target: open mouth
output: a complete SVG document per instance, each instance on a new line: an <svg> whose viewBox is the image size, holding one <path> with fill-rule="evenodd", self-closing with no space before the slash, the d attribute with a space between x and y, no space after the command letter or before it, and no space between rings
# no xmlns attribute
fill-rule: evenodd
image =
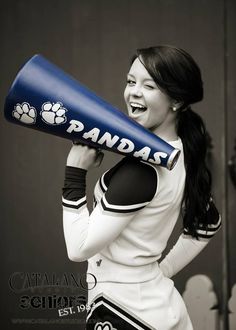
<svg viewBox="0 0 236 330"><path fill-rule="evenodd" d="M147 107L144 106L138 103L135 103L134 102L130 103L130 104L132 112L132 114L137 115L141 114L147 110Z"/></svg>

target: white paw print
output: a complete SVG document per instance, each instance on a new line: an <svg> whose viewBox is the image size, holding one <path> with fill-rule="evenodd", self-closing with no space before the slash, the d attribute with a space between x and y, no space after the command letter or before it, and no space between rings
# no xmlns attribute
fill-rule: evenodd
<svg viewBox="0 0 236 330"><path fill-rule="evenodd" d="M14 108L14 110L12 113L13 117L25 124L35 124L36 120L37 113L34 107L32 107L29 103L25 102L21 104L17 103Z"/></svg>
<svg viewBox="0 0 236 330"><path fill-rule="evenodd" d="M55 125L64 124L67 120L67 119L65 115L67 109L63 107L63 104L59 102L53 103L49 102L45 102L42 106L42 110L40 113L41 116L44 122L48 124Z"/></svg>
<svg viewBox="0 0 236 330"><path fill-rule="evenodd" d="M116 330L118 329L114 328L110 322L107 321L103 323L99 322L98 324L97 322L94 328L94 330Z"/></svg>

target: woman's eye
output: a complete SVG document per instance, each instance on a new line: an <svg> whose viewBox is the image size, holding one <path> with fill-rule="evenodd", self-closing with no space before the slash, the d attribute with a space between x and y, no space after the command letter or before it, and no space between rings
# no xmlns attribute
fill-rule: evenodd
<svg viewBox="0 0 236 330"><path fill-rule="evenodd" d="M134 85L135 83L136 82L130 79L127 79L127 84L130 85Z"/></svg>
<svg viewBox="0 0 236 330"><path fill-rule="evenodd" d="M146 85L144 86L148 89L154 89L154 86L150 85Z"/></svg>

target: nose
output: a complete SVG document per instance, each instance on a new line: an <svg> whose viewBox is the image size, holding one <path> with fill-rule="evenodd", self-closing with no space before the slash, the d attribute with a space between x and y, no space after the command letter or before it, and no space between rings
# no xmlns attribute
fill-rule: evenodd
<svg viewBox="0 0 236 330"><path fill-rule="evenodd" d="M140 86L137 84L131 88L130 94L133 96L137 97L141 97L142 95L142 91L141 86Z"/></svg>

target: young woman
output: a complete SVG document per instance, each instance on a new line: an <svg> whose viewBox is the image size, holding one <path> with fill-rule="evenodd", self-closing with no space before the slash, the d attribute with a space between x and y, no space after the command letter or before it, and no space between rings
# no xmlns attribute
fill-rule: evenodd
<svg viewBox="0 0 236 330"><path fill-rule="evenodd" d="M68 155L63 196L63 218L65 239L69 258L74 261L80 262L88 260L88 272L96 277L98 283L88 294L88 302L92 308L88 313L86 329L109 330L131 329L190 330L192 326L184 303L170 278L190 262L206 245L220 227L220 217L211 197L211 179L205 163L206 149L206 132L202 119L191 109L190 105L203 99L203 92L201 74L197 65L190 55L183 50L172 46L163 45L138 50L132 61L124 94L128 115L146 128L181 150L181 155L173 171L127 157L122 159L119 163L102 176L95 187L95 200L93 212L89 214L86 204L85 180L87 170L99 162L98 153L95 149L75 144ZM173 248L160 264L158 262L180 214L183 219L183 231Z"/></svg>

